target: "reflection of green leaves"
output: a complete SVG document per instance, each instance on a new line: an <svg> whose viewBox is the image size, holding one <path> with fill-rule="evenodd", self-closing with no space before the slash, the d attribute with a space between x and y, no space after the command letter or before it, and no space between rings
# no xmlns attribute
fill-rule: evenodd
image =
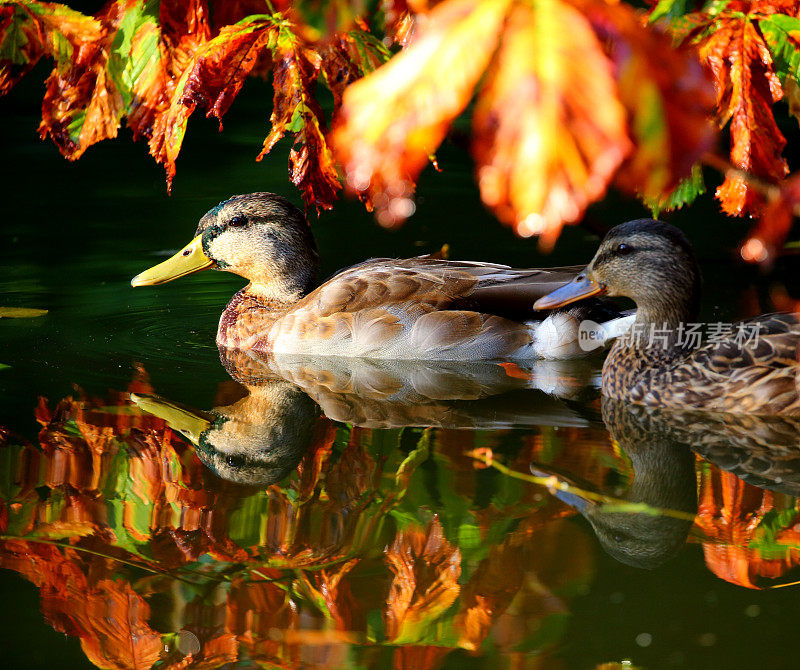
<svg viewBox="0 0 800 670"><path fill-rule="evenodd" d="M798 511L792 508L781 510L773 509L765 514L748 545L752 549L757 549L763 559L769 560L785 558L789 552L794 552L800 549L796 544L787 544L779 541L779 535L797 523Z"/></svg>

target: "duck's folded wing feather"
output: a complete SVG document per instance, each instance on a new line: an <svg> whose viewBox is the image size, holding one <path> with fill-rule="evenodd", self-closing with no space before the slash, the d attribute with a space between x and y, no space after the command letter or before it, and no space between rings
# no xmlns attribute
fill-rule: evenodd
<svg viewBox="0 0 800 670"><path fill-rule="evenodd" d="M424 257L411 259L374 259L349 268L336 275L308 296L299 307L310 307L322 316L340 312L350 312L404 302L422 304L438 309L470 310L516 318L533 318L532 303L570 280L581 270L582 266L547 269L515 269L504 265L435 259Z"/></svg>

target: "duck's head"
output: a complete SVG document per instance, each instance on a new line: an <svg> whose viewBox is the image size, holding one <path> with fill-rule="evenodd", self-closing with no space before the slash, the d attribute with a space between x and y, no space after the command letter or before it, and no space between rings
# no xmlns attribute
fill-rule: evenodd
<svg viewBox="0 0 800 670"><path fill-rule="evenodd" d="M133 287L160 284L208 268L225 270L239 275L251 281L250 290L266 297L281 299L297 299L313 287L318 265L317 249L310 228L303 213L283 197L268 192L259 192L235 196L219 204L204 215L199 222L194 239L169 259L137 275L131 282Z"/></svg>
<svg viewBox="0 0 800 670"><path fill-rule="evenodd" d="M248 387L248 394L232 404L203 411L151 394L131 394L131 400L142 410L164 420L174 430L179 432L196 446L196 453L202 462L220 478L243 485L265 487L282 480L296 468L303 456L316 440L319 408L308 396L292 384L277 379L258 387Z"/></svg>
<svg viewBox="0 0 800 670"><path fill-rule="evenodd" d="M572 281L534 303L534 309L552 309L589 296L600 295L629 297L636 302L641 320L667 323L696 317L699 308L700 286L700 271L693 251L684 233L670 224L650 219L640 219L618 225L609 231L587 268Z"/></svg>

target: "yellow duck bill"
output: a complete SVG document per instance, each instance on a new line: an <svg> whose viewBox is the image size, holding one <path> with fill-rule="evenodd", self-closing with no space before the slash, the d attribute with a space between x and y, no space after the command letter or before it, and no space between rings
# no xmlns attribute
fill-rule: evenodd
<svg viewBox="0 0 800 670"><path fill-rule="evenodd" d="M189 244L165 261L135 276L130 282L133 287L162 284L207 268L213 265L214 261L206 256L202 247L202 236L197 236Z"/></svg>
<svg viewBox="0 0 800 670"><path fill-rule="evenodd" d="M130 399L138 408L167 422L170 428L181 433L196 445L199 441L201 434L212 426L214 417L209 413L196 410L175 402L170 401L153 394L142 394L130 393Z"/></svg>
<svg viewBox="0 0 800 670"><path fill-rule="evenodd" d="M563 306L582 299L592 296L605 294L607 290L605 286L596 282L588 276L587 272L582 272L572 281L568 283L536 301L532 307L536 310L551 309Z"/></svg>

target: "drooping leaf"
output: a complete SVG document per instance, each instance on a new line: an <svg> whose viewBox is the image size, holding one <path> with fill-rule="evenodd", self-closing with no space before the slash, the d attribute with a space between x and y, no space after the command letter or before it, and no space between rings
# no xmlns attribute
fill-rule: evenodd
<svg viewBox="0 0 800 670"><path fill-rule="evenodd" d="M33 68L43 54L43 50L35 22L22 7L13 5L2 5L0 9L0 95L7 93L29 70Z"/></svg>
<svg viewBox="0 0 800 670"><path fill-rule="evenodd" d="M576 221L590 202L602 196L611 177L632 148L627 134L625 112L618 100L610 64L583 13L561 0L537 0L532 8L521 4L514 8L506 24L500 50L476 105L473 128L479 184L483 201L524 237L539 233L544 246L552 246L563 223Z"/></svg>
<svg viewBox="0 0 800 670"><path fill-rule="evenodd" d="M321 65L319 52L304 47L289 25L281 24L273 52L273 85L275 93L271 120L272 128L264 143L259 160L289 131L295 133L295 141L290 153L290 174L293 183L301 189L307 205L330 210L340 186L332 154L323 132L322 110L314 97L314 92Z"/></svg>
<svg viewBox="0 0 800 670"><path fill-rule="evenodd" d="M634 150L615 178L617 186L651 199L663 198L688 176L692 168L713 145L715 132L710 120L714 113L715 100L712 81L709 72L699 64L696 50L686 46L673 47L669 38L658 28L642 29L640 17L626 5L584 0L573 0L591 23L614 66L613 74L617 83L619 100L627 111Z"/></svg>
<svg viewBox="0 0 800 670"><path fill-rule="evenodd" d="M780 181L787 174L788 168L781 154L786 142L774 119L772 105L782 98L783 94L779 80L774 70L772 57L764 40L749 17L731 15L718 20L715 32L700 42L700 54L714 74L717 90L718 120L721 127L731 121L731 162L738 168L757 177L772 181ZM763 196L747 182L742 175L729 174L716 192L725 212L732 215L757 214L764 208Z"/></svg>
<svg viewBox="0 0 800 670"><path fill-rule="evenodd" d="M240 23L223 28L218 36L194 49L171 94L168 108L159 116L151 144L151 152L157 160L165 166L169 184L175 175L175 162L180 151L189 118L198 105L206 109L208 114L220 119L242 87L245 78L255 66L261 48L267 48L270 39L274 37L274 26L269 17L252 17Z"/></svg>
<svg viewBox="0 0 800 670"><path fill-rule="evenodd" d="M349 189L373 201L379 223L386 226L397 226L413 211L412 194L415 180L443 139L452 121L466 106L494 51L511 0L445 0L430 12L411 46L370 75L350 86L344 95L339 124L334 130L333 140Z"/></svg>

